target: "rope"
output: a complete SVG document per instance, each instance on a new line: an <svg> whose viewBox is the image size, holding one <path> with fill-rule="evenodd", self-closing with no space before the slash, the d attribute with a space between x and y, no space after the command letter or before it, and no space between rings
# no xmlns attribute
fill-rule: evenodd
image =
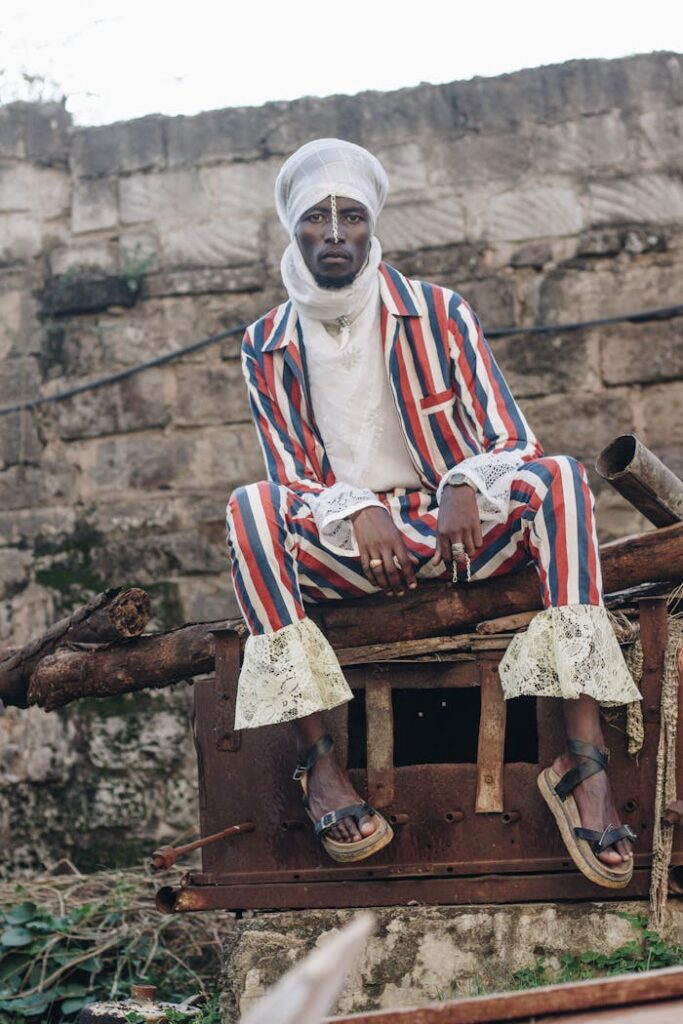
<svg viewBox="0 0 683 1024"><path fill-rule="evenodd" d="M113 374L46 396L38 397L0 408L0 417L22 411L60 402L84 393L120 382L146 370L163 365L230 337L244 334L247 324L241 324L235 327L204 338ZM529 335L567 333L584 329L623 323L643 323L670 319L683 315L683 303L673 306L650 309L635 313L560 324L546 324L524 327L506 327L487 329L488 338L496 338Z"/></svg>
<svg viewBox="0 0 683 1024"><path fill-rule="evenodd" d="M654 819L652 868L651 877L649 927L660 932L664 928L668 894L668 875L673 844L674 825L663 819L664 811L668 803L676 800L676 742L678 715L678 656L683 647L683 622L676 618L669 618L669 636L665 657L665 665L662 686L659 745L657 755L657 774Z"/></svg>

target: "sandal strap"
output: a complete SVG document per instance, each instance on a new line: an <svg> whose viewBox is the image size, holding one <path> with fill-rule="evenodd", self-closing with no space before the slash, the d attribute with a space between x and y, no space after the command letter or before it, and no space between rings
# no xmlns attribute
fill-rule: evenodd
<svg viewBox="0 0 683 1024"><path fill-rule="evenodd" d="M333 746L333 742L332 738L329 734L325 734L308 749L304 756L303 760L297 765L293 775L294 781L299 781L312 769L319 759L327 753Z"/></svg>
<svg viewBox="0 0 683 1024"><path fill-rule="evenodd" d="M573 739L569 739L567 744L569 752L587 759L569 770L560 780L555 787L556 794L563 801L584 780L599 772L607 769L609 758L609 751L600 749L589 743Z"/></svg>
<svg viewBox="0 0 683 1024"><path fill-rule="evenodd" d="M358 825L361 818L367 815L372 816L377 812L366 803L359 803L329 812L321 817L318 821L314 823L314 828L316 836L321 837L345 817L353 817Z"/></svg>
<svg viewBox="0 0 683 1024"><path fill-rule="evenodd" d="M616 827L609 826L602 832L595 830L578 827L574 828L574 832L577 837L590 842L593 853L597 855L620 840L625 839L633 843L638 838L629 825L624 825Z"/></svg>

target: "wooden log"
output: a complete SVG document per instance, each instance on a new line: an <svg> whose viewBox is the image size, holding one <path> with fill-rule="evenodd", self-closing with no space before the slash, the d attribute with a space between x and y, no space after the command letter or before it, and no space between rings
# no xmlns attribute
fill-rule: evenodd
<svg viewBox="0 0 683 1024"><path fill-rule="evenodd" d="M72 614L56 623L37 639L5 656L0 662L0 699L4 704L22 707L28 706L27 695L30 676L41 659L53 652L59 646L81 643L106 643L136 636L142 632L151 616L151 607L148 595L138 587L123 591L119 588L112 588L96 596Z"/></svg>
<svg viewBox="0 0 683 1024"><path fill-rule="evenodd" d="M246 631L243 621L190 624L166 633L154 634L133 639L127 643L103 646L85 651L61 649L41 660L31 676L28 694L28 703L52 710L84 696L102 697L123 694L149 688L158 688L213 671L215 664L214 630L220 627Z"/></svg>
<svg viewBox="0 0 683 1024"><path fill-rule="evenodd" d="M683 520L683 482L633 434L626 434L618 437L601 452L596 461L596 471L639 511L657 527L666 526Z"/></svg>
<svg viewBox="0 0 683 1024"><path fill-rule="evenodd" d="M416 591L400 599L387 600L383 597L369 597L350 602L331 602L313 607L310 613L337 649L455 633L464 626L483 620L542 608L538 580L534 567L528 567L518 572L479 583L448 586L441 581L421 583ZM618 591L646 582L683 581L683 522L674 525L607 544L600 548L604 585L606 593Z"/></svg>
<svg viewBox="0 0 683 1024"><path fill-rule="evenodd" d="M479 634L488 635L505 633L526 628L529 624L536 616L539 613L535 611L529 611L484 621L476 624L476 632Z"/></svg>
<svg viewBox="0 0 683 1024"><path fill-rule="evenodd" d="M416 594L391 602L382 597L350 602L332 602L311 609L311 616L321 624L333 646L341 653L345 664L358 663L353 648L363 648L360 661L387 660L387 652L368 651L374 645L403 644L402 656L425 657L404 646L403 641L437 637L433 650L442 650L444 660L468 658L465 650L470 646L498 649L507 645L507 637L447 636L466 626L495 614L510 615L541 607L537 577L532 567L515 574L482 583L453 588L441 582L421 584ZM37 664L30 682L28 702L52 709L84 696L104 696L160 687L214 670L213 630L227 623L203 623L182 627L172 632L132 640L123 645L88 651L59 651ZM602 548L603 574L607 591L621 590L647 581L683 580L683 524L676 525L611 543ZM226 624L246 636L246 628L241 619Z"/></svg>

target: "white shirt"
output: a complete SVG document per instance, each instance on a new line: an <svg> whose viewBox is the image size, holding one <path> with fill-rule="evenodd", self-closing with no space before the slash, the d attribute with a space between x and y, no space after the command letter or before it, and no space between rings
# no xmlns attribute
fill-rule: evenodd
<svg viewBox="0 0 683 1024"><path fill-rule="evenodd" d="M367 303L349 326L340 327L335 323L328 325L299 314L304 337L310 391L315 419L337 481L378 493L400 488L419 488L421 483L405 444L385 365L381 335L380 299L378 285L371 301Z"/></svg>

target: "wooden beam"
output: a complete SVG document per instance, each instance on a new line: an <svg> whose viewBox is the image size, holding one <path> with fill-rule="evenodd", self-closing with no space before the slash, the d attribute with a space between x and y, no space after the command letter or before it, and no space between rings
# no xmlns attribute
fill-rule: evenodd
<svg viewBox="0 0 683 1024"><path fill-rule="evenodd" d="M499 813L504 811L504 756L506 721L506 706L498 671L497 662L483 658L479 661L480 679L481 707L477 759L477 776L475 813Z"/></svg>
<svg viewBox="0 0 683 1024"><path fill-rule="evenodd" d="M369 803L379 809L390 806L394 800L394 728L391 683L387 674L374 671L367 678L365 690L367 768Z"/></svg>

